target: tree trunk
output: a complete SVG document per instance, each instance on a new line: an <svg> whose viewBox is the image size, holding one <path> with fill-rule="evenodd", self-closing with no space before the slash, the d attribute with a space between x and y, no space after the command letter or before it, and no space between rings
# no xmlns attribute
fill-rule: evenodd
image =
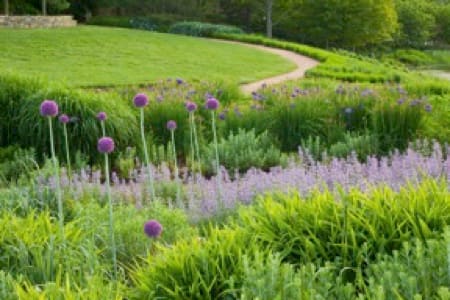
<svg viewBox="0 0 450 300"><path fill-rule="evenodd" d="M9 0L4 0L4 12L5 16L8 16L9 14Z"/></svg>
<svg viewBox="0 0 450 300"><path fill-rule="evenodd" d="M42 0L42 15L45 16L47 15L47 4L46 0Z"/></svg>
<svg viewBox="0 0 450 300"><path fill-rule="evenodd" d="M272 38L272 34L273 24L272 20L273 4L274 0L266 0L266 34L268 38Z"/></svg>

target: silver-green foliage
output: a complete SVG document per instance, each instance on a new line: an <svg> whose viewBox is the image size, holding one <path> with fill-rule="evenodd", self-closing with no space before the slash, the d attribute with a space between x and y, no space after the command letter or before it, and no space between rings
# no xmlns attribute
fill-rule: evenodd
<svg viewBox="0 0 450 300"><path fill-rule="evenodd" d="M282 155L280 150L276 147L271 138L266 131L257 136L254 129L247 131L239 129L237 133L231 132L227 138L222 138L218 144L218 149L221 165L230 170L236 170L244 172L253 167L264 169L268 169L274 166L286 164L286 157ZM209 174L214 173L214 164L215 158L214 153L214 145L210 144L207 148L202 158L204 167Z"/></svg>

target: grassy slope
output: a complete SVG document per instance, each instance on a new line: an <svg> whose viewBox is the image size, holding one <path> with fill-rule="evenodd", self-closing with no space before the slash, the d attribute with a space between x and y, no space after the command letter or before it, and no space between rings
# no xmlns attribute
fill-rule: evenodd
<svg viewBox="0 0 450 300"><path fill-rule="evenodd" d="M0 70L19 72L25 75L42 75L52 79L66 79L71 85L106 85L140 83L171 77L179 77L186 79L222 80L242 83L253 81L292 70L296 66L288 61L272 54L238 45L233 45L202 39L134 30L88 26L72 28L45 30L22 30L0 29Z"/></svg>

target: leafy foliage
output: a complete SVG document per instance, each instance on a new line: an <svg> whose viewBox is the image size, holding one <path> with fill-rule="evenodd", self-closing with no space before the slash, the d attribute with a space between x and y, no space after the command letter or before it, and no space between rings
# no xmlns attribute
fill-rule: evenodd
<svg viewBox="0 0 450 300"><path fill-rule="evenodd" d="M230 133L227 138L223 138L218 145L220 164L231 171L235 170L240 172L244 172L253 167L267 170L271 167L285 164L286 160L283 156L280 151L273 143L267 132L256 136L255 130L247 131L239 129L237 133ZM214 173L215 148L213 144L210 144L205 151L206 153L202 157L204 166L209 174Z"/></svg>

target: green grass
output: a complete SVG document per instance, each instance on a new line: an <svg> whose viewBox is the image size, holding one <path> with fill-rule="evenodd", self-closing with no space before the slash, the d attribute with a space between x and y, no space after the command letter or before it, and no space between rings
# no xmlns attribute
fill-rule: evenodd
<svg viewBox="0 0 450 300"><path fill-rule="evenodd" d="M185 79L216 81L220 80L238 83L251 82L295 69L294 64L278 56L248 47L223 43L204 39L134 30L114 28L105 28L90 26L81 26L74 28L21 30L17 29L0 29L0 70L19 72L25 75L37 75L46 77L51 80L65 80L70 84L76 86L106 86L124 84L140 84L170 77L179 77Z"/></svg>

